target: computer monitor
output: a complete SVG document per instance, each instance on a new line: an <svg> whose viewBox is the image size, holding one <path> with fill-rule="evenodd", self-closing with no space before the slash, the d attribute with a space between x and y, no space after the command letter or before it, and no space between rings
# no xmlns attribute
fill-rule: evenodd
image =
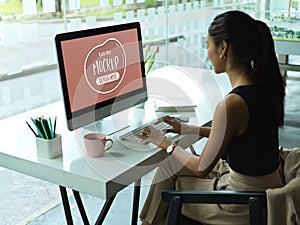
<svg viewBox="0 0 300 225"><path fill-rule="evenodd" d="M105 27L82 30L57 34L55 37L56 48L64 102L67 124L69 130L73 130L93 123L136 105L146 101L147 99L147 91L145 77L142 40L140 24L137 22L123 24Z"/></svg>

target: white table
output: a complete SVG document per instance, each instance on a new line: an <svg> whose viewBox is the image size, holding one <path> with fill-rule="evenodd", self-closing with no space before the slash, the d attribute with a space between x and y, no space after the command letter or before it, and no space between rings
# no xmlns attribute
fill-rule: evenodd
<svg viewBox="0 0 300 225"><path fill-rule="evenodd" d="M132 219L132 224L137 224L137 219L140 185L140 179L163 162L167 154L157 148L150 151L139 151L128 148L119 142L116 135L109 136L114 140L114 147L101 158L91 158L87 156L83 144L83 135L90 131L83 128L72 132L67 129L64 113L63 102L59 101L55 103L10 117L0 121L1 132L0 153L0 166L38 178L56 184L60 186L68 225L73 223L66 192L66 188L72 189L84 221L88 223L78 192L83 192L107 200L105 205L96 223L101 224L116 194L125 187L134 182L135 186L134 203ZM204 69L180 68L169 66L153 71L147 80L150 98L143 109L133 108L120 113L116 118L126 119L132 124L141 124L163 114L154 112L156 100L161 100L173 103L177 100L187 99L197 106L195 112L185 112L190 118L190 122L202 125L211 120L211 116L216 103L230 88L227 77L223 75L215 75ZM62 134L63 156L55 159L38 158L33 134L24 122L30 121L30 117L42 116L57 116L57 127L56 132ZM182 137L180 144L187 148L197 140L192 137ZM175 88L171 90L156 84L163 84L167 81ZM178 85L182 92L175 89ZM189 87L187 90L183 83Z"/></svg>

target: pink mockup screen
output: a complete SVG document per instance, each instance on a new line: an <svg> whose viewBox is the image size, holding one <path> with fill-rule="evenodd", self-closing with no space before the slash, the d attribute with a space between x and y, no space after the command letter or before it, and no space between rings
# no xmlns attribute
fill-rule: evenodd
<svg viewBox="0 0 300 225"><path fill-rule="evenodd" d="M95 105L102 102L136 90L143 87L142 74L140 63L141 55L140 57L137 29L129 29L127 30L85 37L62 41L61 45L64 62L65 73L68 90L71 113L87 107Z"/></svg>

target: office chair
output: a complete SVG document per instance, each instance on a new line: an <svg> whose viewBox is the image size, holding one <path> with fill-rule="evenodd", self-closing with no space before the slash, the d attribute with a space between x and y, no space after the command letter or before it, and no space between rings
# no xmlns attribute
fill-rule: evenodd
<svg viewBox="0 0 300 225"><path fill-rule="evenodd" d="M201 225L201 223L193 220L181 214L182 203L203 204L240 204L249 206L249 225L259 225L266 224L266 216L264 212L267 206L266 195L266 191L256 192L228 191L211 191L189 190L166 190L162 191L162 200L169 203L169 210L167 220L167 225Z"/></svg>
<svg viewBox="0 0 300 225"><path fill-rule="evenodd" d="M188 190L165 190L161 192L163 201L169 203L169 209L167 221L167 225L201 225L201 223L194 221L187 217L181 214L182 204L186 203L197 204L234 204L249 205L249 225L263 225L269 223L274 224L276 221L276 224L300 224L300 211L299 207L300 197L300 148L296 148L288 149L280 148L279 156L280 156L282 176L285 182L285 186L273 190L246 192L248 191L216 191ZM267 208L267 201L270 201L270 192L273 193L272 201L281 201L277 204L281 205L278 213L278 207ZM290 208L286 207L289 211L289 213L284 213L284 204L286 199L289 199L288 203ZM273 215L274 217L267 218L267 212ZM289 222L295 220L297 222Z"/></svg>
<svg viewBox="0 0 300 225"><path fill-rule="evenodd" d="M163 201L169 203L169 208L167 220L167 225L202 225L201 223L193 220L181 214L182 204L186 203L193 204L234 204L249 205L249 225L261 225L266 224L266 215L265 215L267 204L266 191L254 191L250 192L242 191L222 191L186 190L163 190L161 194ZM196 154L196 152L192 145L190 149L193 154Z"/></svg>

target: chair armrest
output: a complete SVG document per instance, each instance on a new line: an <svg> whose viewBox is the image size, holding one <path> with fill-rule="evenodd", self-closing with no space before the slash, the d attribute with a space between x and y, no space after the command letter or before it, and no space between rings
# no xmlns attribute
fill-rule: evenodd
<svg viewBox="0 0 300 225"><path fill-rule="evenodd" d="M170 202L170 199L176 196L180 198L182 203L206 203L227 204L249 204L249 198L256 198L262 201L260 203L266 204L266 191L216 191L184 190L162 190L162 198L164 202Z"/></svg>

